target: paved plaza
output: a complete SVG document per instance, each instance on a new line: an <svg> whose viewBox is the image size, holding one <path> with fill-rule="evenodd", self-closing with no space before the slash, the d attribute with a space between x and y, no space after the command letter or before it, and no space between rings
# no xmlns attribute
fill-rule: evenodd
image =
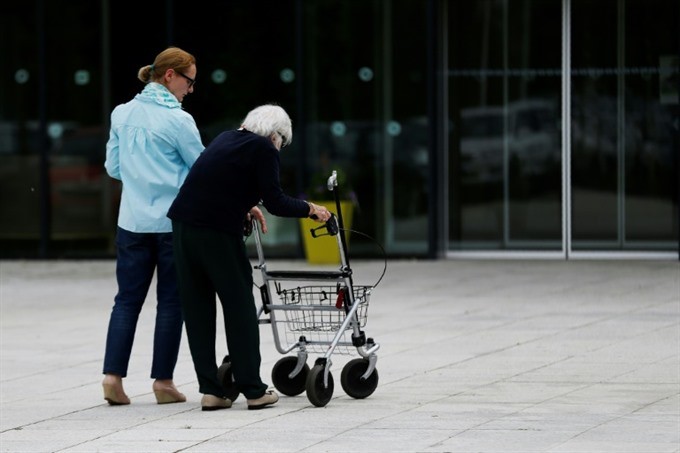
<svg viewBox="0 0 680 453"><path fill-rule="evenodd" d="M0 261L0 451L5 452L622 452L680 452L680 263L674 261L544 261L510 260L388 261L386 275L372 293L365 332L381 345L378 356L379 385L367 399L351 399L340 386L342 364L358 355L333 355L334 395L326 407L314 407L304 393L294 397L283 396L277 405L260 411L248 411L242 395L228 411L201 412L198 389L185 336L174 381L189 400L182 404L156 405L151 387L150 370L155 291L150 293L141 316L125 388L133 404L110 408L102 397L101 370L108 319L116 290L113 260L77 261ZM271 385L270 370L282 356L275 348L271 326L261 325L262 375ZM381 261L353 261L355 285L374 285L383 270ZM270 261L269 269L309 269L304 261ZM224 349L224 333L219 327L218 347Z"/></svg>

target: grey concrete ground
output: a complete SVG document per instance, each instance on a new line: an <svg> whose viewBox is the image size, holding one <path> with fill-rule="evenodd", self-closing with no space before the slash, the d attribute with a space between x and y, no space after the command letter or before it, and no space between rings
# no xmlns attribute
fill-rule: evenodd
<svg viewBox="0 0 680 453"><path fill-rule="evenodd" d="M305 394L282 398L278 405L262 411L247 411L242 396L230 410L203 413L186 341L182 345L175 380L189 399L185 404L155 405L149 375L154 303L152 293L143 312L125 387L132 400L131 406L109 407L102 398L101 369L107 323L115 289L114 261L71 262L5 261L0 262L1 393L0 442L2 452L207 452L212 451L339 452L680 452L680 266L679 262L621 261L389 261L386 276L372 294L366 332L381 344L378 363L379 385L374 394L363 400L351 399L339 386L343 362L358 356L333 355L335 388L332 400L322 409L311 405ZM272 367L281 356L275 349L271 326L261 325L263 362L262 373L268 380ZM354 262L355 283L371 285L380 274L382 262ZM307 268L303 262L270 262L270 269ZM217 343L222 347L225 338L221 332Z"/></svg>

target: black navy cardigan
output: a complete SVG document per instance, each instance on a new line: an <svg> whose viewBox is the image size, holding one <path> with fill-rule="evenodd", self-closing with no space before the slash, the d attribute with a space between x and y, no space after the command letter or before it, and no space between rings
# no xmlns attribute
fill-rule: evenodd
<svg viewBox="0 0 680 453"><path fill-rule="evenodd" d="M241 236L243 229L243 222L247 212L261 201L267 210L273 215L285 217L306 217L309 212L309 206L305 201L288 196L283 191L280 184L279 170L280 166L279 152L269 139L243 129L223 132L211 142L194 164L168 212L168 218L195 226L210 228Z"/></svg>

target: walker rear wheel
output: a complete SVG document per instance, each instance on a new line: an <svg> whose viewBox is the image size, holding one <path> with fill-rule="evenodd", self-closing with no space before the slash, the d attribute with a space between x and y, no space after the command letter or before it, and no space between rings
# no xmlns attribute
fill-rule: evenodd
<svg viewBox="0 0 680 453"><path fill-rule="evenodd" d="M328 386L324 387L324 374L325 366L321 364L314 366L309 373L306 380L306 390L309 401L314 405L318 407L323 407L329 402L332 396L334 388L334 381L331 373L328 374Z"/></svg>
<svg viewBox="0 0 680 453"><path fill-rule="evenodd" d="M291 378L289 377L290 373L294 370L297 365L298 361L297 357L291 356L286 356L277 361L272 370L272 381L277 390L283 394L289 396L296 396L305 391L306 380L310 369L306 362L303 367L297 375Z"/></svg>
<svg viewBox="0 0 680 453"><path fill-rule="evenodd" d="M222 385L225 391L227 398L233 402L237 399L240 393L236 387L231 368L231 364L229 355L225 355L222 365L218 369L217 376L219 381Z"/></svg>

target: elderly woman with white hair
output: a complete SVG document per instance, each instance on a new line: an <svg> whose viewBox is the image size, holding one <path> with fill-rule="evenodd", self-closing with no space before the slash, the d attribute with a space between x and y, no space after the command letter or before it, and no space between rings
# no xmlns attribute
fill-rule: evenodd
<svg viewBox="0 0 680 453"><path fill-rule="evenodd" d="M173 241L181 302L189 345L199 385L199 391L204 395L201 402L203 411L229 408L231 404L219 379L215 348L216 332L216 293L222 306L231 367L236 387L246 397L248 409L259 409L278 402L278 396L263 383L260 376L260 350L259 327L253 295L253 277L243 238L243 221L248 216L255 216L266 233L264 217L256 205L261 201L271 214L284 217L312 217L321 222L327 221L331 214L326 208L285 195L280 185L279 168L279 151L292 140L292 122L283 108L275 105L262 105L250 111L239 129L223 132L213 140L193 166L168 213L173 225Z"/></svg>

